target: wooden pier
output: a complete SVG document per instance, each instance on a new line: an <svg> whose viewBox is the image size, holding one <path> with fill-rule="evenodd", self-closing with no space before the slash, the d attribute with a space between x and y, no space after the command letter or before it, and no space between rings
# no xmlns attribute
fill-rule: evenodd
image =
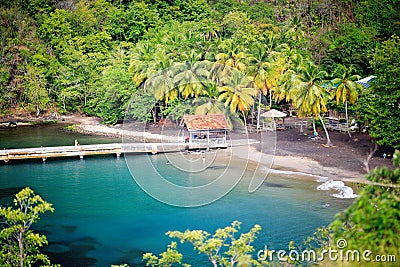
<svg viewBox="0 0 400 267"><path fill-rule="evenodd" d="M98 144L88 145L66 146L46 147L11 149L6 149L0 150L0 161L8 162L11 160L38 159L45 161L49 158L74 157L78 157L82 159L87 156L98 155L109 155L114 154L119 158L121 154L130 153L150 153L154 154L158 153L177 152L196 149L211 149L226 148L229 146L244 146L258 142L256 141L250 141L242 139L244 140L237 140L233 141L229 144L225 144L221 145L217 144L206 146L201 144L197 146L190 145L187 143L124 143Z"/></svg>
<svg viewBox="0 0 400 267"><path fill-rule="evenodd" d="M82 159L86 156L114 154L118 157L124 153L153 153L153 154L165 152L175 152L187 150L187 145L183 143L130 143L126 144L116 143L111 144L100 144L88 145L66 146L46 147L34 148L8 149L0 150L0 160L6 162L12 160L35 159L41 159L45 162L48 158L71 157L78 157Z"/></svg>

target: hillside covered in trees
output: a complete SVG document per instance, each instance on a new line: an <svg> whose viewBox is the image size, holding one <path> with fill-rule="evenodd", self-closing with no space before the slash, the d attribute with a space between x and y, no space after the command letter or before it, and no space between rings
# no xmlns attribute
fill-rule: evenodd
<svg viewBox="0 0 400 267"><path fill-rule="evenodd" d="M124 117L127 106L133 95L135 104L129 109L133 118L155 120L174 112L174 119L185 113L204 113L223 112L239 120L245 121L246 117L256 114L261 106L292 102L299 115L317 117L329 108L348 108L357 114L362 123L369 123L371 134L378 143L398 148L400 143L396 128L400 123L399 57L400 5L398 0L339 1L335 0L263 1L150 0L137 1L77 0L56 1L52 0L0 0L1 53L0 58L0 115L5 116L18 112L29 112L37 116L53 112L61 114L77 112L100 117L109 125ZM197 76L205 75L212 80L212 71L217 68L229 78L220 81L202 82ZM368 89L356 85L354 81L372 75L377 77ZM148 118L143 103L151 103L154 107ZM249 79L233 78L232 69L239 72ZM200 69L210 71L206 74L201 73ZM228 66L231 72L221 70ZM148 87L157 88L152 91Z"/></svg>

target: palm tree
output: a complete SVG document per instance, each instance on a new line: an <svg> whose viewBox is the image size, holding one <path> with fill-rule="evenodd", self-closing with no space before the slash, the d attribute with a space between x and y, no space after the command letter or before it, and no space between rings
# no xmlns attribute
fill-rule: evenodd
<svg viewBox="0 0 400 267"><path fill-rule="evenodd" d="M218 100L219 92L217 84L213 83L209 83L205 85L205 93L203 97L193 99L193 104L197 106L195 110L196 115L219 114L223 113L226 118L230 128L234 127L233 126L233 122L240 123L241 121L235 112L234 114L230 113L229 108L224 107L224 103Z"/></svg>
<svg viewBox="0 0 400 267"><path fill-rule="evenodd" d="M353 104L357 101L359 92L363 89L363 86L355 81L361 78L357 75L351 75L354 70L353 66L347 67L343 65L339 65L335 70L334 75L338 75L340 77L333 79L330 83L330 87L333 88L333 93L335 96L337 104L341 101L345 106L346 126L349 137L352 137L349 129L348 116L348 102Z"/></svg>
<svg viewBox="0 0 400 267"><path fill-rule="evenodd" d="M320 113L327 111L326 104L326 99L327 93L326 89L323 85L324 83L324 79L328 74L324 71L320 71L317 66L310 62L301 67L300 72L293 76L293 86L289 93L289 97L293 102L295 107L298 111L300 116L307 116L312 115L319 118L321 122L325 132L327 139L326 146L332 146L332 143L330 139L329 134L324 123ZM315 130L315 122L313 121L314 132Z"/></svg>
<svg viewBox="0 0 400 267"><path fill-rule="evenodd" d="M281 44L280 49L281 47L279 56L283 58L285 65L284 63L285 70L288 69L296 70L302 67L304 63L303 60L303 56L297 51L299 50L294 49L287 45L282 45Z"/></svg>
<svg viewBox="0 0 400 267"><path fill-rule="evenodd" d="M287 46L277 55L280 59L279 63L281 67L278 79L278 85L274 89L274 96L276 102L280 102L284 100L290 101L290 92L293 86L294 77L298 71L299 73L304 64L303 61L303 57L296 50ZM300 133L303 133L303 124L301 124L300 129Z"/></svg>
<svg viewBox="0 0 400 267"><path fill-rule="evenodd" d="M293 76L303 65L303 58L296 50L291 48L286 44L282 44L276 47L277 51L272 52L270 62L271 67L268 74L269 79L267 83L271 85L270 102L271 107L271 98L274 94L275 101L279 102L286 98L286 95L289 94L289 90L292 88Z"/></svg>
<svg viewBox="0 0 400 267"><path fill-rule="evenodd" d="M278 51L282 50L283 48L287 46L287 44L281 42L281 38L279 34L271 32L265 36L265 40L264 41L267 54L268 57L272 56L274 54Z"/></svg>
<svg viewBox="0 0 400 267"><path fill-rule="evenodd" d="M254 98L257 94L257 90L253 87L251 87L251 81L246 76L239 72L240 71L235 70L229 79L223 79L223 86L219 87L218 89L221 94L219 95L218 100L225 102L225 107L229 107L232 114L239 110L242 113L246 132L247 132L246 114L250 109L254 102Z"/></svg>
<svg viewBox="0 0 400 267"><path fill-rule="evenodd" d="M174 62L169 55L165 53L165 50L161 47L154 52L153 58L149 66L147 77L149 78L144 82L144 90L153 94L156 100L163 100L166 104L179 96L179 92L175 86L174 81L175 74L176 69L172 67Z"/></svg>
<svg viewBox="0 0 400 267"><path fill-rule="evenodd" d="M290 93L294 79L293 77L296 75L296 72L290 69L288 70L287 70L279 77L278 84L274 91L274 97L276 102L280 102L284 100L290 101Z"/></svg>
<svg viewBox="0 0 400 267"><path fill-rule="evenodd" d="M247 55L241 45L237 45L234 41L228 40L220 44L218 48L226 52L219 53L215 55L215 65L211 71L211 75L215 81L216 76L214 73L218 74L220 76L225 76L230 75L231 69L236 69L242 71L244 71L246 67L245 63L247 59Z"/></svg>
<svg viewBox="0 0 400 267"><path fill-rule="evenodd" d="M175 74L174 81L175 85L178 89L181 95L186 99L190 97L198 97L204 93L204 86L201 81L202 81L202 73L204 65L203 63L199 61L201 57L201 53L197 53L193 50L191 50L190 53L183 53L183 58L185 62L175 64L174 67L176 75Z"/></svg>
<svg viewBox="0 0 400 267"><path fill-rule="evenodd" d="M294 41L300 41L304 36L304 32L303 30L304 26L302 21L301 18L296 16L297 17L293 17L287 21L286 20L286 24L284 27L285 34L284 34L286 38L290 39Z"/></svg>
<svg viewBox="0 0 400 267"><path fill-rule="evenodd" d="M195 112L195 114L200 114L204 115L209 114L214 114L223 113L224 107L223 103L219 101L218 102L219 93L217 84L213 83L209 83L206 85L204 97L194 98L193 103L197 105Z"/></svg>
<svg viewBox="0 0 400 267"><path fill-rule="evenodd" d="M128 71L133 74L133 80L137 86L140 86L149 76L153 61L153 55L155 51L154 47L148 42L139 42L133 50L131 62Z"/></svg>
<svg viewBox="0 0 400 267"><path fill-rule="evenodd" d="M270 98L270 107L272 104L272 90L277 84L277 78L278 76L276 72L277 69L275 65L271 64L269 61L269 54L266 45L262 44L256 44L253 50L249 59L250 63L250 67L248 68L247 72L252 78L254 85L258 92L258 98L257 123L257 130L260 126L260 120L261 102L262 94L265 95L269 92Z"/></svg>

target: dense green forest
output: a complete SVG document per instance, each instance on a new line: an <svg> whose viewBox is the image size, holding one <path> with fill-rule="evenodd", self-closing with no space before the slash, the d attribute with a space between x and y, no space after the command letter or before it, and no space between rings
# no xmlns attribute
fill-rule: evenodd
<svg viewBox="0 0 400 267"><path fill-rule="evenodd" d="M210 113L223 112L233 120L245 122L248 117L258 118L260 108L291 103L299 116L312 116L318 119L330 108L342 110L347 109L356 116L361 124L368 124L369 132L377 144L400 148L400 136L398 132L400 121L400 0L274 0L268 1L246 0L146 0L140 1L118 0L0 0L0 26L1 40L0 63L0 116L10 116L21 113L42 116L57 114L79 113L102 118L105 124L113 124L127 115L139 120L157 121L166 116L177 120L185 113ZM349 248L369 249L373 245L376 253L399 254L399 192L398 187L399 169L375 169L368 177L378 185L367 185L360 193L360 197L345 213L341 214L319 240L321 249L331 245L338 237L347 238ZM366 89L354 81L371 76L376 77ZM148 254L149 265L160 266L158 257ZM31 239L34 244L45 244L45 239ZM243 236L253 241L253 235ZM398 153L395 165L399 166ZM175 252L173 245L169 250Z"/></svg>
<svg viewBox="0 0 400 267"><path fill-rule="evenodd" d="M134 100L129 110L133 118L155 120L167 115L177 119L181 114L189 112L204 113L221 112L243 121L262 107L292 102L300 116L318 116L330 108L344 109L347 104L350 111L356 112L361 123L368 123L373 137L379 143L399 148L400 143L396 125L400 125L399 61L400 5L398 0L339 1L335 0L216 1L196 0L173 0L169 1L149 0L138 1L76 0L57 1L53 0L0 0L1 53L0 58L0 114L4 116L24 111L38 116L53 113L62 114L76 112L101 117L108 125L124 118L129 101ZM372 75L377 77L368 89L356 85L354 81ZM229 78L218 80L211 74L216 69ZM232 75L237 70L248 79ZM153 106L150 113L145 106L146 102ZM196 76L208 76L206 82ZM207 70L207 74L201 73L200 69Z"/></svg>

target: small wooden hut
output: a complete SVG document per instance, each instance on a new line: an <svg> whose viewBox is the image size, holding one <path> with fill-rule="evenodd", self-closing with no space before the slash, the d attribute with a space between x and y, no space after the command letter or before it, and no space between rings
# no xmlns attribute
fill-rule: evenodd
<svg viewBox="0 0 400 267"><path fill-rule="evenodd" d="M182 131L182 135L185 136L185 142L189 142L189 149L204 148L227 148L227 137L229 129L228 123L224 114L210 114L208 115L184 115L181 122Z"/></svg>

